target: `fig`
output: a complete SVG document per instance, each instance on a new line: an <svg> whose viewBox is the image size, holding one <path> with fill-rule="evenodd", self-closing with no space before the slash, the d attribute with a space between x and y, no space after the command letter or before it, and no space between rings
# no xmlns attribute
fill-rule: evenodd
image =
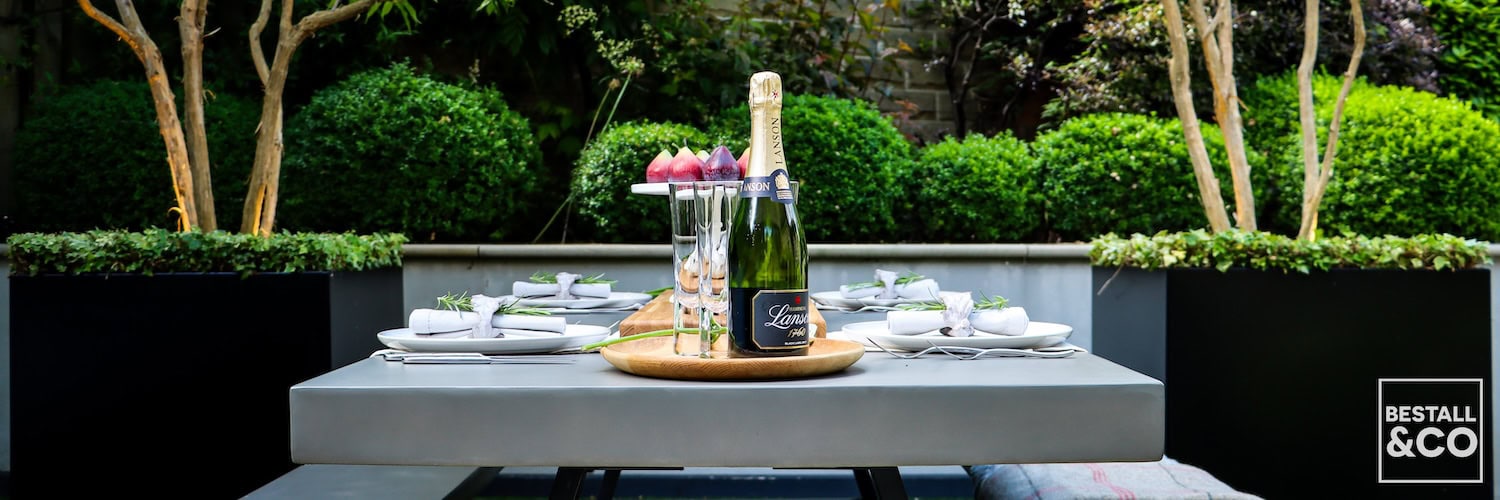
<svg viewBox="0 0 1500 500"><path fill-rule="evenodd" d="M703 150L699 150L696 154L697 158L701 161L707 161L708 157L710 156L709 152Z"/></svg>
<svg viewBox="0 0 1500 500"><path fill-rule="evenodd" d="M673 158L672 154L667 149L663 149L649 164L646 169L646 179L648 183L653 183L666 182L669 177L669 168Z"/></svg>
<svg viewBox="0 0 1500 500"><path fill-rule="evenodd" d="M740 171L740 177L743 178L747 175L748 165L750 154L750 149L748 145L739 157L737 161L738 167Z"/></svg>
<svg viewBox="0 0 1500 500"><path fill-rule="evenodd" d="M678 150L676 155L671 161L668 172L668 181L691 181L702 180L702 166L703 162L687 147L683 147Z"/></svg>
<svg viewBox="0 0 1500 500"><path fill-rule="evenodd" d="M737 180L742 178L740 169L732 153L724 146L720 145L713 152L706 161L703 168L703 176L704 180L717 181Z"/></svg>

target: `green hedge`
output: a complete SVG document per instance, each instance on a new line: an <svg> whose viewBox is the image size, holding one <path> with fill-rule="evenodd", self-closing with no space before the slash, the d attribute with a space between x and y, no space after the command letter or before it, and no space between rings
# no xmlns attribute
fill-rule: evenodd
<svg viewBox="0 0 1500 500"><path fill-rule="evenodd" d="M898 129L867 102L805 95L789 95L784 98L782 114L784 141L790 177L801 182L797 211L809 241L823 242L892 240L895 232L894 212L909 209L910 200L902 200L900 194L907 190L895 181L910 174L912 148ZM739 153L747 144L749 135L748 104L726 110L712 123L710 135Z"/></svg>
<svg viewBox="0 0 1500 500"><path fill-rule="evenodd" d="M1096 114L1073 118L1038 138L1032 146L1044 181L1043 187L1048 221L1052 231L1065 240L1081 240L1107 233L1153 232L1205 227L1207 223L1180 122L1147 116L1123 114ZM1215 168L1227 209L1233 218L1232 185L1222 139L1216 127L1203 122L1202 129L1209 157ZM1260 155L1252 154L1250 160L1253 172L1262 163Z"/></svg>
<svg viewBox="0 0 1500 500"><path fill-rule="evenodd" d="M17 201L17 225L24 231L75 231L102 228L139 229L150 227L176 228L177 217L168 211L176 205L169 165L148 86L142 81L104 81L65 88L40 100L17 134L14 194ZM219 93L205 104L206 131L210 150L217 220L223 228L238 228L252 158L260 109L257 101Z"/></svg>
<svg viewBox="0 0 1500 500"><path fill-rule="evenodd" d="M1487 119L1463 102L1409 89L1361 84L1356 87L1347 101L1333 174L1319 213L1319 229L1326 234L1404 235L1446 233L1491 240L1500 239L1500 123ZM1263 202L1273 209L1262 228L1288 234L1295 232L1300 220L1303 173L1300 133L1294 127L1278 142L1281 149L1270 156L1269 180L1277 188L1274 199ZM1321 157L1340 77L1320 74L1315 81L1315 100L1318 104L1318 150ZM1262 85L1295 91L1290 74Z"/></svg>
<svg viewBox="0 0 1500 500"><path fill-rule="evenodd" d="M497 90L475 89L439 82L399 63L391 68L366 71L321 91L287 125L278 217L281 226L294 230L376 232L399 232L421 241L498 241L518 235L527 238L543 212L563 200L539 199L540 151L527 120L509 108Z"/></svg>
<svg viewBox="0 0 1500 500"><path fill-rule="evenodd" d="M1465 99L1493 119L1500 119L1500 57L1496 51L1496 44L1500 39L1500 0L1422 0L1428 11L1429 21L1445 47L1439 60L1440 87L1447 94Z"/></svg>
<svg viewBox="0 0 1500 500"><path fill-rule="evenodd" d="M12 275L111 273L183 273L230 272L242 274L265 272L348 271L400 266L404 236L397 234L358 235L350 234L277 233L267 237L222 232L177 232L159 229L150 229L139 232L97 230L78 233L28 233L12 235L8 239Z"/></svg>
<svg viewBox="0 0 1500 500"><path fill-rule="evenodd" d="M706 135L690 126L668 123L632 122L613 126L594 139L582 152L573 172L571 188L574 204L582 222L591 228L595 240L603 242L635 242L662 243L668 241L671 224L666 197L632 194L630 185L645 182L646 166L664 149L673 154L685 144L692 150L709 149Z"/></svg>
<svg viewBox="0 0 1500 500"><path fill-rule="evenodd" d="M961 142L951 138L923 149L907 183L912 189L913 219L905 223L906 229L917 241L935 242L945 241L971 242L1023 241L1029 239L1041 224L1042 212L1040 192L1041 182L1027 144L1006 133L992 138L973 134Z"/></svg>
<svg viewBox="0 0 1500 500"><path fill-rule="evenodd" d="M1376 268L1448 270L1470 268L1490 262L1487 244L1450 235L1419 235L1408 238L1387 236L1381 237L1356 236L1320 238L1311 242L1263 232L1230 231L1213 234L1198 230L1179 233L1160 233L1150 236L1135 234L1127 238L1112 233L1093 240L1090 255L1093 265L1150 269L1177 268L1211 268L1223 271L1232 268L1308 272L1336 268Z"/></svg>

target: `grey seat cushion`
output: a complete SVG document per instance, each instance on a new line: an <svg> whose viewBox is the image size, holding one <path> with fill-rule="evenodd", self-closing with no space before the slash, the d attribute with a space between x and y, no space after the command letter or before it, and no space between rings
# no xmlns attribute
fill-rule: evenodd
<svg viewBox="0 0 1500 500"><path fill-rule="evenodd" d="M1069 464L1010 464L973 466L968 468L976 486L976 499L1027 499L1031 500L1062 499L1192 499L1259 500L1257 496L1237 491L1205 471L1169 458L1154 462L1085 463Z"/></svg>

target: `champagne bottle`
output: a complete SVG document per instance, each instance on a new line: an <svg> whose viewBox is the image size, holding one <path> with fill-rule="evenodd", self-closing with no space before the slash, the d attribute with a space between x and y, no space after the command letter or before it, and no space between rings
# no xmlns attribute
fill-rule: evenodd
<svg viewBox="0 0 1500 500"><path fill-rule="evenodd" d="M795 211L794 192L787 174L781 127L781 83L779 75L772 71L753 74L750 81L751 138L750 157L730 230L728 287L730 299L729 318L730 354L734 357L805 355L810 344L809 317L812 305L808 298L806 241Z"/></svg>

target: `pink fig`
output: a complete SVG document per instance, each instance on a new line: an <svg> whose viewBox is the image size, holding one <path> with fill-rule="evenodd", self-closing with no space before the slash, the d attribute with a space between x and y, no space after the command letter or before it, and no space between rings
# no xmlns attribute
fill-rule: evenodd
<svg viewBox="0 0 1500 500"><path fill-rule="evenodd" d="M669 169L668 176L668 180L673 182L702 180L702 166L703 162L687 147L683 147L678 150L676 155L672 160Z"/></svg>
<svg viewBox="0 0 1500 500"><path fill-rule="evenodd" d="M649 164L646 169L646 179L648 183L653 183L666 182L669 177L669 168L673 158L669 150L663 149Z"/></svg>

